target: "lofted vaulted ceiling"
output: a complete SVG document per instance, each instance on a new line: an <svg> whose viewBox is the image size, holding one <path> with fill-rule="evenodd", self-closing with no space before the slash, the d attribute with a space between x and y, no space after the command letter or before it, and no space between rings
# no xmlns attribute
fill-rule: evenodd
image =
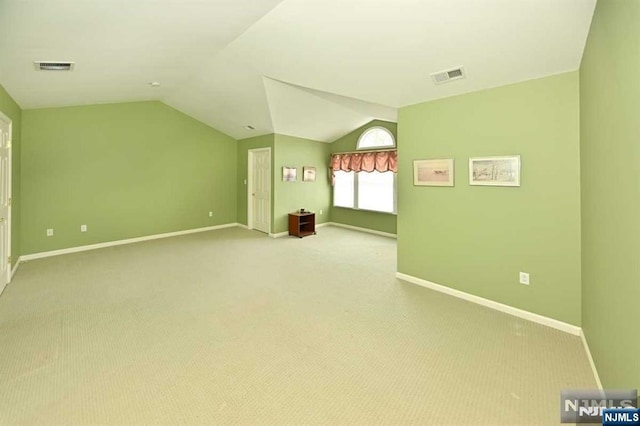
<svg viewBox="0 0 640 426"><path fill-rule="evenodd" d="M160 100L238 139L272 132L330 142L375 118L394 122L398 107L577 69L580 63L596 0L143 0L0 0L0 82L23 109L148 100ZM33 62L37 60L63 60L77 62L72 72L36 72ZM429 74L458 66L465 67L466 79L435 86ZM159 87L150 87L152 80L162 83ZM246 124L256 128L247 132Z"/></svg>

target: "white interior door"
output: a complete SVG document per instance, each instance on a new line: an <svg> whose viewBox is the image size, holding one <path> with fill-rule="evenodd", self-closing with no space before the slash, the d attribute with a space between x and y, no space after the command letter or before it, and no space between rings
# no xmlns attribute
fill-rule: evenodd
<svg viewBox="0 0 640 426"><path fill-rule="evenodd" d="M248 225L250 229L254 229L266 233L270 233L270 215L271 193L271 149L265 149L249 150L249 179L250 185L249 189L248 212Z"/></svg>
<svg viewBox="0 0 640 426"><path fill-rule="evenodd" d="M10 280L11 268L10 262L11 220L11 210L10 206L11 202L11 121L0 113L0 214L0 294Z"/></svg>

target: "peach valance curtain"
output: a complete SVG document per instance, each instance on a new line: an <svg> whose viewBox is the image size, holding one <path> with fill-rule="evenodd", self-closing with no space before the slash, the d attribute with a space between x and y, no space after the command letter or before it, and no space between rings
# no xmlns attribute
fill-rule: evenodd
<svg viewBox="0 0 640 426"><path fill-rule="evenodd" d="M332 185L335 171L374 172L372 171L385 172L389 171L397 173L397 150L379 150L381 151L365 152L361 153L359 152L332 154L330 165Z"/></svg>
<svg viewBox="0 0 640 426"><path fill-rule="evenodd" d="M382 151L359 153L350 153L332 154L330 167L332 171L343 171L347 172L351 171L358 172L362 171L369 172L377 171L382 172L390 171L397 172L397 150L392 151L387 150Z"/></svg>

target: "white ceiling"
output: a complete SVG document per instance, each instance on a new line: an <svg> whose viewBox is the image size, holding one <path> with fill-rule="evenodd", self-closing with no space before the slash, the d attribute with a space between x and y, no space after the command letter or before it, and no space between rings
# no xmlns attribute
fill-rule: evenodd
<svg viewBox="0 0 640 426"><path fill-rule="evenodd" d="M23 109L158 99L238 139L273 132L330 142L373 119L395 121L398 107L578 69L596 0L120 0L0 0L0 82ZM36 60L74 60L77 66L73 72L37 72L32 63ZM430 73L464 65L467 79L434 86ZM160 81L160 88L149 87L150 81ZM252 133L243 129L248 123L256 128Z"/></svg>

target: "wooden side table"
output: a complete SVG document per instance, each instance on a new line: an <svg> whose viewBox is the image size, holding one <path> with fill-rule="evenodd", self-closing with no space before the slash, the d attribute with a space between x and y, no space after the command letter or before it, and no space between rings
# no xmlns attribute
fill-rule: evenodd
<svg viewBox="0 0 640 426"><path fill-rule="evenodd" d="M315 213L309 212L303 213L289 213L289 236L296 236L300 238L310 235L316 235L315 226Z"/></svg>

